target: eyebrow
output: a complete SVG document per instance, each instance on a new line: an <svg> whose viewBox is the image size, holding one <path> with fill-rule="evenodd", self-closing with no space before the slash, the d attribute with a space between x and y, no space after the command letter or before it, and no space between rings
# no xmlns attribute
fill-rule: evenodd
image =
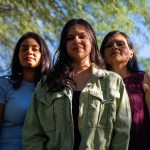
<svg viewBox="0 0 150 150"><path fill-rule="evenodd" d="M113 41L109 41L106 43L110 43L119 42L124 42L125 44L125 41L123 40L115 40Z"/></svg>
<svg viewBox="0 0 150 150"><path fill-rule="evenodd" d="M41 47L38 45L33 45L23 44L19 46L22 47L31 46L34 47Z"/></svg>
<svg viewBox="0 0 150 150"><path fill-rule="evenodd" d="M84 34L89 35L85 32L83 31L79 33L77 34ZM74 34L69 34L66 36L74 36Z"/></svg>

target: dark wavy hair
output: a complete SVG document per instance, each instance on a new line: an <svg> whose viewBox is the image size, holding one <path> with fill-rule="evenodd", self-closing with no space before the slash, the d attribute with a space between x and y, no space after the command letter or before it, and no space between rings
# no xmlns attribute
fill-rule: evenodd
<svg viewBox="0 0 150 150"><path fill-rule="evenodd" d="M91 38L92 45L91 49L90 58L91 62L95 64L100 68L104 68L104 64L103 60L99 51L96 37L95 33L93 29L89 23L83 19L70 19L65 25L62 31L60 41L59 47L54 56L53 63L54 64L53 67L48 75L47 81L50 90L59 90L63 88L67 83L69 81L73 82L72 78L71 80L72 65L73 63L70 57L68 56L67 51L67 36L70 28L74 25L78 24L85 28L86 32L88 32ZM57 59L54 58L58 55ZM56 59L56 63L54 62Z"/></svg>
<svg viewBox="0 0 150 150"><path fill-rule="evenodd" d="M11 71L10 79L13 85L14 89L18 89L20 86L21 82L23 78L22 73L22 67L20 63L19 57L19 53L20 47L22 43L25 39L32 38L39 44L41 53L41 61L40 65L37 69L37 71L34 83L37 84L37 83L43 75L47 74L49 70L50 66L50 55L49 50L46 43L43 39L42 37L37 34L33 32L28 32L24 34L23 35L18 41L16 44L13 55L10 67Z"/></svg>
<svg viewBox="0 0 150 150"><path fill-rule="evenodd" d="M109 32L104 38L101 44L100 50L101 54L105 61L104 53L106 48L106 45L110 37L114 36L115 34L119 34L123 36L127 41L127 43L130 49L134 49L133 44L131 41L131 40L128 35L123 32L117 31L119 30L116 30ZM131 60L129 60L127 64L127 68L131 73L135 72L139 72L140 70L138 65L137 58L135 54L135 51L134 54ZM110 70L110 67L107 63L106 65L106 69Z"/></svg>

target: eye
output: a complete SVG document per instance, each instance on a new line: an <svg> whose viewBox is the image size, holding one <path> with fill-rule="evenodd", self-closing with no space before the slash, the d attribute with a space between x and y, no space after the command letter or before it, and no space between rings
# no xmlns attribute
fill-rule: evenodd
<svg viewBox="0 0 150 150"><path fill-rule="evenodd" d="M87 39L89 37L85 34L81 34L79 37L81 38L79 39Z"/></svg>
<svg viewBox="0 0 150 150"><path fill-rule="evenodd" d="M68 38L67 36L67 41L72 40L73 40L73 36L69 36Z"/></svg>
<svg viewBox="0 0 150 150"><path fill-rule="evenodd" d="M40 52L40 49L36 47L34 47L33 46L32 51L36 52Z"/></svg>
<svg viewBox="0 0 150 150"><path fill-rule="evenodd" d="M113 46L113 43L110 43L106 44L105 48L109 48Z"/></svg>
<svg viewBox="0 0 150 150"><path fill-rule="evenodd" d="M25 52L29 49L25 47L22 47L21 46L20 51Z"/></svg>
<svg viewBox="0 0 150 150"><path fill-rule="evenodd" d="M125 45L124 42L120 41L121 42L117 42L117 46L124 46Z"/></svg>

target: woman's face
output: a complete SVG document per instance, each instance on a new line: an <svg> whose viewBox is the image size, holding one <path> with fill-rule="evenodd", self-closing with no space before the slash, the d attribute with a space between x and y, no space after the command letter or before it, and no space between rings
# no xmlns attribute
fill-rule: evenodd
<svg viewBox="0 0 150 150"><path fill-rule="evenodd" d="M86 62L90 63L90 56L92 44L91 43L91 39L89 34L85 29L84 27L78 24L74 25L69 29L69 31L67 37L67 52L69 56L73 61L74 62L78 63L81 62L88 63Z"/></svg>
<svg viewBox="0 0 150 150"><path fill-rule="evenodd" d="M35 40L32 38L28 38L26 39L21 43L19 51L19 57L20 63L23 68L30 68L34 69L40 66L41 58L41 54L40 47L36 40Z"/></svg>
<svg viewBox="0 0 150 150"><path fill-rule="evenodd" d="M120 34L116 34L109 38L109 39L106 44L104 53L104 57L105 61L108 65L112 66L120 64L124 63L123 64L127 65L128 61L132 58L134 53L133 50L134 49L130 49L127 42L126 38Z"/></svg>

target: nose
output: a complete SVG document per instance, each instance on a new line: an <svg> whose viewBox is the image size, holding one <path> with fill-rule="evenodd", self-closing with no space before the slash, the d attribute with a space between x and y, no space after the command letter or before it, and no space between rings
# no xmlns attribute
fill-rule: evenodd
<svg viewBox="0 0 150 150"><path fill-rule="evenodd" d="M118 48L117 44L114 42L112 45L113 50L114 49Z"/></svg>
<svg viewBox="0 0 150 150"><path fill-rule="evenodd" d="M33 47L28 47L27 52L27 54L32 54L33 53L32 48Z"/></svg>
<svg viewBox="0 0 150 150"><path fill-rule="evenodd" d="M73 42L73 44L78 44L80 41L79 37L77 36L75 36Z"/></svg>

